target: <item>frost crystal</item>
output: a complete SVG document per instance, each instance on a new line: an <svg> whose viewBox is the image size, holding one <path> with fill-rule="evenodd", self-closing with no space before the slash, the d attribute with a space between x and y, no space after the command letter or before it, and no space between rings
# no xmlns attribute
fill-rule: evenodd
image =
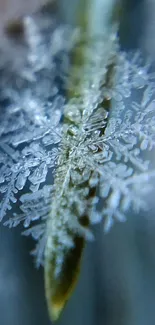
<svg viewBox="0 0 155 325"><path fill-rule="evenodd" d="M63 261L64 251L73 246L71 233L75 233L92 240L92 234L85 224L87 218L91 224L98 222L103 219L105 232L109 230L114 220L124 221L130 207L138 211L147 207L147 195L152 190L151 183L152 179L155 175L149 152L155 147L155 88L154 77L149 62L144 64L139 53L131 55L120 52L116 35L112 30L111 36L101 35L97 41L92 40L88 43L80 41L80 33L73 33L69 27L60 26L55 29L54 23L39 16L25 19L26 37L27 46L20 45L19 52L24 50L24 56L12 63L11 59L6 60L4 53L1 50L0 103L0 112L1 116L0 127L0 220L10 227L15 227L22 221L26 229L25 236L30 234L38 241L34 253L37 257L37 264L42 264L46 242L53 254L58 250L56 276L59 272ZM72 66L70 52L75 46L79 49L79 56L83 46L85 55L81 68L76 62ZM14 213L10 219L5 220L6 212L12 208L12 203L18 203L20 213ZM52 232L52 236L47 235Z"/></svg>

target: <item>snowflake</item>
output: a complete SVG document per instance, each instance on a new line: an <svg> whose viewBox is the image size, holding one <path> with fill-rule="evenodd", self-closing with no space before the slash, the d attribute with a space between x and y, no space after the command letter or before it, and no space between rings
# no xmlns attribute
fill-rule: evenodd
<svg viewBox="0 0 155 325"><path fill-rule="evenodd" d="M24 50L24 57L12 63L10 58L7 62L1 50L0 104L1 108L0 137L0 191L1 195L0 212L0 220L10 227L15 227L22 221L26 229L23 234L32 236L38 242L33 254L37 256L37 265L43 264L45 245L47 255L59 253L56 258L55 277L59 274L63 263L64 253L74 246L73 233L91 240L93 236L88 226L103 219L105 232L109 230L115 218L123 222L130 207L138 211L146 208L148 194L152 190L151 183L152 179L155 175L150 157L146 154L155 147L155 90L154 75L151 71L150 62L144 64L139 53L130 55L120 51L115 31L111 30L111 35L101 35L97 41L84 42L79 32L74 32L67 26L60 26L55 29L55 23L50 24L44 19L37 16L25 19L28 50ZM12 208L12 203L18 203L20 213L14 213L10 219L4 221L7 211ZM84 53L79 64L74 57L74 48L79 54Z"/></svg>

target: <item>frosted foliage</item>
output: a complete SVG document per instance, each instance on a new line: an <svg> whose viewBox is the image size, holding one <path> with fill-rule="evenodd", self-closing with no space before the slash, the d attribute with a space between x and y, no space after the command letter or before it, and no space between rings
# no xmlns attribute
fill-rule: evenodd
<svg viewBox="0 0 155 325"><path fill-rule="evenodd" d="M71 68L69 52L79 39L79 33L73 33L69 27L60 26L55 29L55 22L38 17L25 19L26 36L27 47L20 44L18 50L21 56L12 61L9 57L7 61L1 49L0 102L0 213L0 220L10 227L16 227L21 221L26 229L23 234L33 236L38 243L33 253L37 256L37 264L43 264L44 249L46 242L53 254L58 249L56 274L64 260L62 250L66 250L73 246L69 233L78 233L92 240L92 234L88 228L83 226L81 220L86 214L92 224L103 220L105 231L109 230L115 219L123 222L130 208L138 211L147 207L147 198L152 188L152 180L155 175L151 158L155 143L155 88L154 77L149 62L144 63L138 53L130 55L123 53L119 50L117 37L112 30L110 36L101 35L97 43L89 45L86 51L86 61L80 83L80 96L75 93L75 74L79 81L80 69L76 66ZM7 211L13 207L14 202L20 211L12 212L11 218L7 218ZM66 95L71 87L73 95ZM111 69L110 77L107 82L107 75Z"/></svg>

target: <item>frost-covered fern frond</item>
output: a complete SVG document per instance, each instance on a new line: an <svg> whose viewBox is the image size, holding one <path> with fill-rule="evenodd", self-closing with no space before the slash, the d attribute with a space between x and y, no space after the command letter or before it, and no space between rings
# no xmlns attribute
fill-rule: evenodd
<svg viewBox="0 0 155 325"><path fill-rule="evenodd" d="M6 60L1 50L0 99L1 113L0 130L0 191L1 195L0 210L0 220L10 227L16 227L21 221L26 229L24 235L32 235L37 242L36 248L33 252L36 256L37 264L44 264L44 254L46 262L45 269L48 275L53 267L53 277L61 283L60 277L62 269L66 267L65 256L71 251L79 256L75 262L78 266L85 239L93 239L89 225L102 221L107 232L115 220L124 221L130 208L138 211L147 207L147 198L152 190L151 183L155 173L150 153L155 147L155 77L149 62L144 63L139 53L131 54L121 52L117 35L117 24L113 23L110 29L88 34L88 30L80 29L73 31L69 26L59 26L55 28L55 22L39 15L25 19L25 26L26 36L25 45L21 44L18 50L25 55L19 60ZM12 209L12 203L18 203L19 213L13 213L11 218L7 219L7 210ZM61 297L56 296L55 306ZM46 286L51 287L48 278ZM72 279L76 274L71 274Z"/></svg>

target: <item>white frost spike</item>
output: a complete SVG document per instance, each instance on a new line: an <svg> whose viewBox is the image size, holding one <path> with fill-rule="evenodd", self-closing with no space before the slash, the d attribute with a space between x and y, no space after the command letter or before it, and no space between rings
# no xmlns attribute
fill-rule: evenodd
<svg viewBox="0 0 155 325"><path fill-rule="evenodd" d="M100 222L101 222L102 218L101 212L100 214L98 211L92 211L89 217L90 223L92 224L96 224Z"/></svg>
<svg viewBox="0 0 155 325"><path fill-rule="evenodd" d="M120 203L121 194L119 190L115 190L115 192L113 192L110 196L108 200L109 201L109 205L114 211L117 210L118 207Z"/></svg>
<svg viewBox="0 0 155 325"><path fill-rule="evenodd" d="M105 219L104 226L104 232L107 233L108 233L112 226L114 222L113 218L110 211L106 211L107 215Z"/></svg>

